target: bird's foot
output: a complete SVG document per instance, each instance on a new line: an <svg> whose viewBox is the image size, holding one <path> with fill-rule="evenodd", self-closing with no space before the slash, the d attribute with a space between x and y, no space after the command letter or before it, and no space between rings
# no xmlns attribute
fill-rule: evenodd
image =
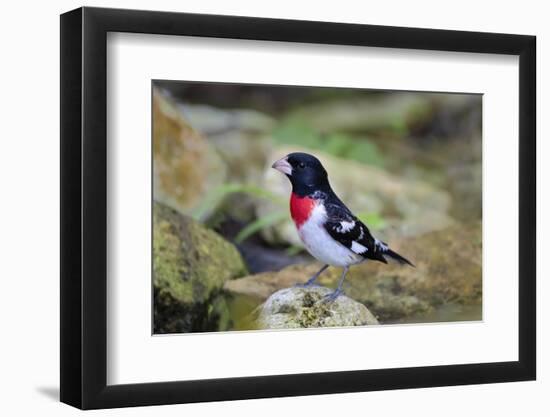
<svg viewBox="0 0 550 417"><path fill-rule="evenodd" d="M338 297L344 293L342 289L337 288L337 289L323 297L323 301L329 303L335 301Z"/></svg>

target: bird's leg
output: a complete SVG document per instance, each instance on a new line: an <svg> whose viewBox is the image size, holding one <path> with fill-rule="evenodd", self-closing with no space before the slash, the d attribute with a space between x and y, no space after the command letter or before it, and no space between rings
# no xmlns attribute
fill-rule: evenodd
<svg viewBox="0 0 550 417"><path fill-rule="evenodd" d="M343 293L342 286L345 278L349 269L349 266L345 266L343 270L342 274L337 287L334 291L325 296L325 301L330 302L334 301L337 297Z"/></svg>
<svg viewBox="0 0 550 417"><path fill-rule="evenodd" d="M304 284L296 284L296 287L301 287L306 288L312 286L323 271L325 271L329 266L330 265L326 264Z"/></svg>

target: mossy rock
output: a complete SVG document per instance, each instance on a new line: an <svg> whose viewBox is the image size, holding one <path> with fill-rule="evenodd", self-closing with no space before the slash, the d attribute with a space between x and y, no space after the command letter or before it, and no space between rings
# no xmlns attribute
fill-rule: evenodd
<svg viewBox="0 0 550 417"><path fill-rule="evenodd" d="M217 297L225 282L231 279L245 275L247 271L243 259L235 246L213 231L206 228L190 218L182 215L170 208L155 201L153 212L153 271L155 332L159 333L210 330L218 330L226 308L221 298Z"/></svg>
<svg viewBox="0 0 550 417"><path fill-rule="evenodd" d="M374 316L363 304L359 303L344 295L340 296L331 302L326 302L325 297L333 291L325 287L314 286L309 288L292 287L280 290L270 296L260 308L257 324L260 329L316 328L321 327L340 327L370 325L379 324Z"/></svg>

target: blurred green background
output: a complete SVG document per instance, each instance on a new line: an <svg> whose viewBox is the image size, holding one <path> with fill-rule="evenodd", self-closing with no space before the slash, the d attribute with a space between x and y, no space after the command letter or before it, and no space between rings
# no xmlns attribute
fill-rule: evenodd
<svg viewBox="0 0 550 417"><path fill-rule="evenodd" d="M162 333L256 329L253 312L272 293L314 273L318 266L302 247L288 213L290 187L286 178L270 168L272 162L295 150L314 153L326 166L333 189L380 239L391 242L392 247L414 262L417 269L366 263L352 268L345 285L346 295L368 306L382 324L480 320L482 293L481 259L482 169L482 95L478 95L189 82L157 81L153 82L153 144L154 204L153 235L154 333ZM320 280L323 285L334 286L340 270L333 268Z"/></svg>

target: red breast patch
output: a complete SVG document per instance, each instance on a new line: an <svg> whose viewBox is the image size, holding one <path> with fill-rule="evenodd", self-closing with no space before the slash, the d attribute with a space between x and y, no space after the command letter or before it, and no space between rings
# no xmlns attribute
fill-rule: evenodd
<svg viewBox="0 0 550 417"><path fill-rule="evenodd" d="M307 221L312 211L315 206L316 202L315 200L307 197L301 197L293 193L292 192L290 200L290 210L292 218L295 224L298 228L305 222Z"/></svg>

